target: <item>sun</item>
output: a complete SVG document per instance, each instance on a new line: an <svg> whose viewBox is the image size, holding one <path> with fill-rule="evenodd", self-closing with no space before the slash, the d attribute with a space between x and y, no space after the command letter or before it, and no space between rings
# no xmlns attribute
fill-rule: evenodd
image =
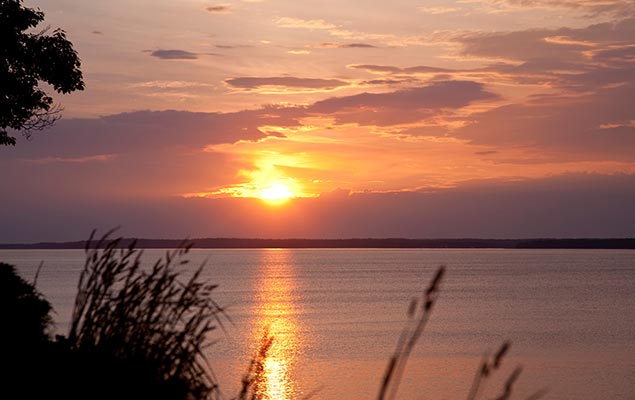
<svg viewBox="0 0 635 400"><path fill-rule="evenodd" d="M270 204L281 204L286 202L294 196L290 188L286 185L282 183L274 183L261 190L259 197L266 202Z"/></svg>

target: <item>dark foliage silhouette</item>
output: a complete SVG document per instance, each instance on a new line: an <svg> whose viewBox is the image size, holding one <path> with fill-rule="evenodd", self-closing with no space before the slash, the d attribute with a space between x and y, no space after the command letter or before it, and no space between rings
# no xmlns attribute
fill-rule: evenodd
<svg viewBox="0 0 635 400"><path fill-rule="evenodd" d="M147 268L141 265L141 253L133 243L122 250L119 239L110 240L107 235L100 240L87 242L85 267L81 275L69 337L59 336L52 341L46 333L50 323L50 306L31 285L19 278L12 267L0 263L0 309L4 318L1 341L0 399L62 398L67 399L151 399L160 400L213 399L219 397L218 386L203 352L210 332L222 323L223 310L209 297L215 286L201 280L202 265L186 279L182 269L188 262L184 257L191 248L186 244L167 252L164 258Z"/></svg>
<svg viewBox="0 0 635 400"><path fill-rule="evenodd" d="M132 242L127 248L119 249L120 239L110 240L107 233L100 241L87 241L85 266L80 278L70 332L66 343L71 351L91 359L108 360L119 368L133 372L133 380L138 379L138 371L145 371L145 384L133 386L140 389L136 396L159 399L203 399L216 397L218 387L203 352L208 334L222 324L223 310L210 296L215 286L201 280L202 265L186 281L179 269L189 262L184 256L190 251L190 245L184 243L176 249L167 251L164 258L156 261L151 268L141 266L141 253ZM127 389L125 396L136 397ZM125 394L113 393L118 398Z"/></svg>
<svg viewBox="0 0 635 400"><path fill-rule="evenodd" d="M44 14L38 10L24 7L21 0L0 0L0 145L15 145L16 140L6 129L21 131L26 137L30 137L31 132L47 128L60 118L61 107L53 103L53 99L40 86L42 82L49 84L59 93L69 93L76 90L84 90L84 85L79 58L64 30L56 29L49 34L49 27L39 31L33 31L44 19Z"/></svg>
<svg viewBox="0 0 635 400"><path fill-rule="evenodd" d="M17 275L15 268L9 264L0 263L0 314L3 320L3 329L0 329L0 342L4 345L13 344L6 350L27 344L32 345L46 343L49 339L48 333L52 320L50 314L52 309L50 303L29 283Z"/></svg>
<svg viewBox="0 0 635 400"><path fill-rule="evenodd" d="M51 306L35 288L34 286L18 276L14 267L0 262L0 315L2 319L0 330L0 398L4 399L21 398L35 398L44 392L37 386L48 380L39 377L48 377L47 355L52 350L49 332L51 325ZM34 380L39 383L34 386Z"/></svg>

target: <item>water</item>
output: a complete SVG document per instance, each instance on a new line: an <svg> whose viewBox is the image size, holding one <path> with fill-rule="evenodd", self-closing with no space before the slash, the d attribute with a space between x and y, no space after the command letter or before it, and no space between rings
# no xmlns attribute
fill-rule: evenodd
<svg viewBox="0 0 635 400"><path fill-rule="evenodd" d="M540 389L548 388L547 399L635 399L635 251L580 250L366 249L248 249L242 250L195 250L189 255L194 266L208 259L205 275L220 285L215 294L216 301L226 306L232 322L225 335L219 330L211 339L218 341L207 352L227 398L236 394L252 353L256 351L266 327L276 339L266 362L261 391L271 399L299 398L312 392L315 399L371 399L376 397L382 374L406 319L406 313L411 297L420 295L439 264L449 267L433 317L412 355L399 392L401 399L464 399L483 353L494 351L506 339L513 341L512 349L500 373L487 384L485 395L491 397L502 390L503 379L520 363L524 370L514 389L515 398L523 398ZM54 305L58 334L67 332L77 279L84 262L82 250L0 250L0 260L15 264L25 278L32 279L41 260L45 261L37 286ZM160 250L146 250L144 258L149 264L165 252Z"/></svg>

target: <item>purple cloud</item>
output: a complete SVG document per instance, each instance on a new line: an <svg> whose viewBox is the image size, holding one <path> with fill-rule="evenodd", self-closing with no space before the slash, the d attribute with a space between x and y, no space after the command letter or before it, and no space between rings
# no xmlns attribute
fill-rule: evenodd
<svg viewBox="0 0 635 400"><path fill-rule="evenodd" d="M308 112L324 114L335 114L339 123L356 122L362 124L393 125L417 121L441 109L456 109L464 107L476 101L484 101L498 99L497 95L484 89L483 84L467 81L436 82L428 86L406 89L385 93L365 93L349 96L332 98L317 102L308 108Z"/></svg>
<svg viewBox="0 0 635 400"><path fill-rule="evenodd" d="M303 78L295 77L239 77L225 80L226 83L232 87L244 89L254 89L267 86L273 86L293 88L320 89L333 89L339 87L348 86L347 82L341 80L335 79Z"/></svg>
<svg viewBox="0 0 635 400"><path fill-rule="evenodd" d="M538 162L605 161L635 161L635 127L629 122L635 120L635 112L632 106L635 102L635 84L630 84L612 88L603 89L594 94L572 98L566 97L540 100L527 104L516 104L500 107L471 117L473 123L452 133L456 137L469 140L474 144L489 145L503 148L522 147L534 152Z"/></svg>
<svg viewBox="0 0 635 400"><path fill-rule="evenodd" d="M625 17L635 15L635 4L630 0L604 0L600 1L594 0L496 0L499 2L505 2L511 5L521 7L563 8L582 12L588 17L595 17L606 14L616 17Z"/></svg>
<svg viewBox="0 0 635 400"><path fill-rule="evenodd" d="M320 47L325 48L377 48L377 46L366 43L341 43L325 42L320 44Z"/></svg>
<svg viewBox="0 0 635 400"><path fill-rule="evenodd" d="M192 60L198 58L199 54L183 50L163 50L161 49L150 52L150 55L157 58L168 60Z"/></svg>
<svg viewBox="0 0 635 400"><path fill-rule="evenodd" d="M408 67L404 68L400 67L384 65L360 64L354 64L348 66L348 68L362 70L374 73L408 74L421 73L433 73L454 72L455 70L446 69L427 66L420 66Z"/></svg>
<svg viewBox="0 0 635 400"><path fill-rule="evenodd" d="M205 7L205 11L215 14L222 14L229 13L231 12L231 8L229 5L225 4L220 4L218 5L214 5Z"/></svg>

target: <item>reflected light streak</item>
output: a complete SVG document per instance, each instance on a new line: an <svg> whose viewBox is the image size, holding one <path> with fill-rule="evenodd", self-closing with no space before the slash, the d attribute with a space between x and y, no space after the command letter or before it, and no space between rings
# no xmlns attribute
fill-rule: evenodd
<svg viewBox="0 0 635 400"><path fill-rule="evenodd" d="M293 267L288 250L268 250L263 253L261 264L263 278L259 286L259 302L255 311L256 319L255 325L261 329L254 331L252 339L254 343L261 343L263 331L273 338L273 343L262 360L261 372L256 378L254 389L257 398L269 400L285 400L298 398L299 394L293 376L293 364L300 345L300 339L297 334L296 309L294 302L293 293L295 289L295 279Z"/></svg>

